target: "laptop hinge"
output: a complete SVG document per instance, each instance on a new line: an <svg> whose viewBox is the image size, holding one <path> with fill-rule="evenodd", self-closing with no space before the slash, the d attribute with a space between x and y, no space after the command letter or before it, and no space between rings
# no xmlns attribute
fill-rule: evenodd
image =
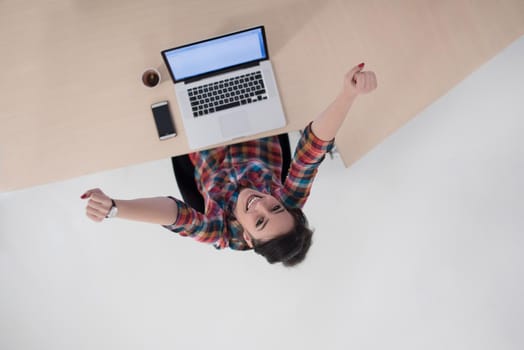
<svg viewBox="0 0 524 350"><path fill-rule="evenodd" d="M238 65L217 71L215 71L186 79L184 81L185 84L191 83L199 80L207 78L213 76L229 72L252 67L260 65L260 61L253 61L255 62L250 62L239 65Z"/></svg>

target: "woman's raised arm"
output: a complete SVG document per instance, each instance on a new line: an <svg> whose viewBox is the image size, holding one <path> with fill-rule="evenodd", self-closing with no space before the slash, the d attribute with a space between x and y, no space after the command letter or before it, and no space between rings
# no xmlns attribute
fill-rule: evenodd
<svg viewBox="0 0 524 350"><path fill-rule="evenodd" d="M131 220L151 223L165 225L170 225L174 223L177 218L178 210L175 201L167 197L156 197L152 198L144 198L129 200L120 200L114 199L118 211L116 217ZM86 191L81 197L83 199L88 199L86 210L86 215L92 220L96 222L100 222L106 218L113 204L113 200L109 197L101 190L97 188Z"/></svg>
<svg viewBox="0 0 524 350"><path fill-rule="evenodd" d="M313 121L312 128L313 133L319 138L326 141L331 140L335 137L352 105L358 95L368 93L377 88L377 80L374 72L370 71L363 71L364 62L353 68L345 75L343 87L341 91L333 102L329 105L327 109L322 113Z"/></svg>

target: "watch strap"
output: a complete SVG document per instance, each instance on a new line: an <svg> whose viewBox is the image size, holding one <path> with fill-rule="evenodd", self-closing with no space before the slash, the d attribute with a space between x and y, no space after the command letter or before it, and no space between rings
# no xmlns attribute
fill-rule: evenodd
<svg viewBox="0 0 524 350"><path fill-rule="evenodd" d="M107 213L106 218L111 218L117 215L117 209L115 201L112 199L111 198L112 205L110 209L109 210L108 215Z"/></svg>

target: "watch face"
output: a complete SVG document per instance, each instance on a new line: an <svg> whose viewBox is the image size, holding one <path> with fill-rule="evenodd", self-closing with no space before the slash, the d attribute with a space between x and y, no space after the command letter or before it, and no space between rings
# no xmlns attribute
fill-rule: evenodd
<svg viewBox="0 0 524 350"><path fill-rule="evenodd" d="M118 212L115 201L112 199L111 198L112 205L107 215L106 214L106 218L112 218L116 216Z"/></svg>
<svg viewBox="0 0 524 350"><path fill-rule="evenodd" d="M112 218L116 216L118 211L116 206L112 206L106 217L107 218Z"/></svg>

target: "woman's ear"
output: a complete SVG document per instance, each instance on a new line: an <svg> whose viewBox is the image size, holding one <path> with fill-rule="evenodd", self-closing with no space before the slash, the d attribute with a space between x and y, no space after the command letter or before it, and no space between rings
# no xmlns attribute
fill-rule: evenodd
<svg viewBox="0 0 524 350"><path fill-rule="evenodd" d="M243 232L243 237L245 241L250 248L252 248L254 247L253 240L251 236L245 229Z"/></svg>

